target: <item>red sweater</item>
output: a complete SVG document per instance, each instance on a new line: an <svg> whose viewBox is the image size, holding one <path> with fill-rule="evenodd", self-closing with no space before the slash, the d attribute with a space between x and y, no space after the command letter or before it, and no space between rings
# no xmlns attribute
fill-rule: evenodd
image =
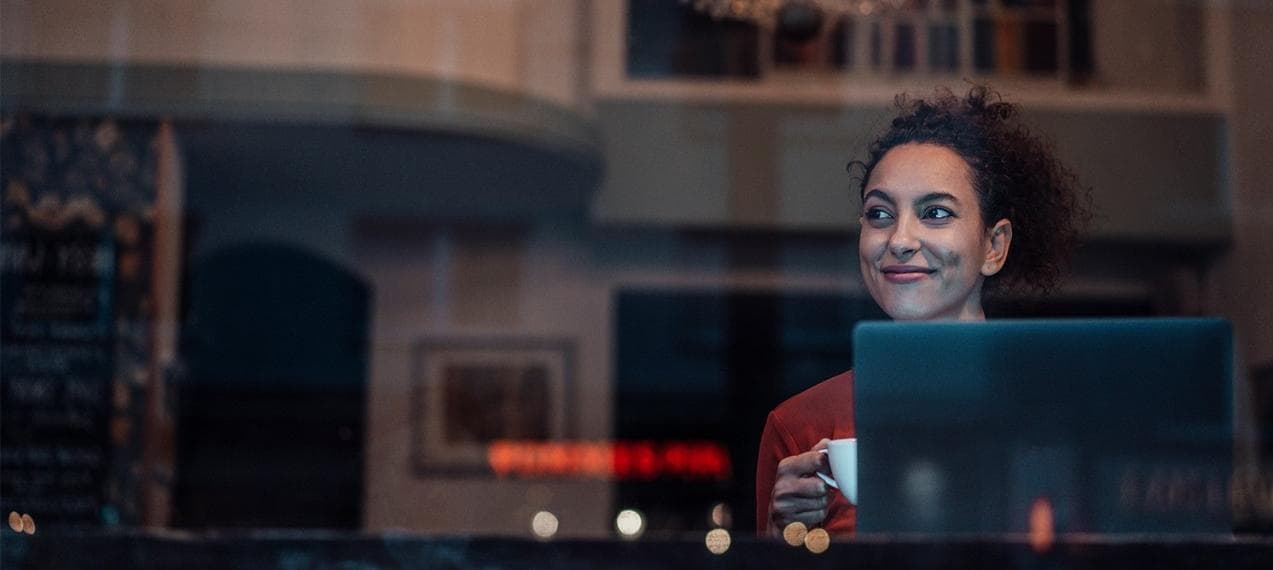
<svg viewBox="0 0 1273 570"><path fill-rule="evenodd" d="M809 451L822 438L834 439L855 437L853 406L853 372L848 371L820 383L788 399L769 413L760 443L756 477L756 495L757 531L763 534L767 531L770 517L769 508L778 463L784 458ZM821 526L830 533L840 535L853 533L856 526L856 510L839 491L829 489L830 501L827 518Z"/></svg>

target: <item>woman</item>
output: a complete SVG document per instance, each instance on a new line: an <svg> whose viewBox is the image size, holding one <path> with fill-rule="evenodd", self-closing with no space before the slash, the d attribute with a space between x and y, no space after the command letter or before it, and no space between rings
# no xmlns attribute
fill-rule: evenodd
<svg viewBox="0 0 1273 570"><path fill-rule="evenodd" d="M867 161L850 163L849 170L862 169L862 208L859 244L860 269L868 292L887 314L898 320L985 320L981 299L986 290L1012 288L1044 292L1056 284L1088 215L1087 197L1070 171L1054 157L1051 147L1015 121L1016 109L985 87L975 87L963 99L944 89L931 100L898 98L899 113L886 133L872 144ZM852 533L855 528L855 509L839 492L831 492L813 473L827 470L824 448L828 440L855 436L852 414L853 375L851 370L812 387L781 404L770 413L763 432L757 469L757 529L775 534L795 521L836 534Z"/></svg>

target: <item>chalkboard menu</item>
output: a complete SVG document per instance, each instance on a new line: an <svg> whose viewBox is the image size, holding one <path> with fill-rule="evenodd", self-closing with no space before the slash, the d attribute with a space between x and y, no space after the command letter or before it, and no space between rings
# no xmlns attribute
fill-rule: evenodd
<svg viewBox="0 0 1273 570"><path fill-rule="evenodd" d="M56 118L20 114L1 117L0 163L3 209L0 218L0 300L2 412L0 419L0 511L30 514L42 528L127 523L137 518L145 385L152 380L149 365L150 246L155 197L157 126L152 122L121 123L103 118Z"/></svg>

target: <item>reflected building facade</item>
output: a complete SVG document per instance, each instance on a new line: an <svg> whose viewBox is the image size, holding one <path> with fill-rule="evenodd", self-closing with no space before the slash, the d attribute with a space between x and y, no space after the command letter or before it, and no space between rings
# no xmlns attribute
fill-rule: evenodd
<svg viewBox="0 0 1273 570"><path fill-rule="evenodd" d="M714 2L532 0L304 5L186 0L154 5L3 1L0 108L3 113L4 512L29 513L43 529L60 527L299 527L527 537L703 536L719 550L750 527L756 446L767 411L785 398L852 365L852 325L881 317L856 275L857 198L844 168L883 126L895 94L985 80L1021 106L1092 190L1099 218L1066 283L1047 299L998 298L992 317L1222 315L1235 325L1242 495L1250 499L1237 524L1268 529L1269 418L1273 268L1267 111L1270 9L1249 3L960 0L845 2L851 12L794 2L766 17L713 12Z"/></svg>

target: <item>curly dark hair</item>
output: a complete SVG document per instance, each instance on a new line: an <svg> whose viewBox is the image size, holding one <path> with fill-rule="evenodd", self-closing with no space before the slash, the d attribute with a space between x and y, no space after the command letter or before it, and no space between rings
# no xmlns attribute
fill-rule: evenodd
<svg viewBox="0 0 1273 570"><path fill-rule="evenodd" d="M972 185L978 197L983 225L1005 218L1012 222L1013 236L1008 259L1000 272L985 281L986 292L1044 293L1054 288L1068 269L1070 257L1091 219L1090 190L1080 185L1074 173L1056 158L1052 144L1018 121L1018 106L1003 101L999 94L986 86L976 85L962 98L942 87L928 100L899 95L894 103L899 112L887 131L871 144L867 161L851 161L847 167L851 174L860 169L859 199L876 165L889 150L905 143L927 143L947 147L962 157L973 173Z"/></svg>

